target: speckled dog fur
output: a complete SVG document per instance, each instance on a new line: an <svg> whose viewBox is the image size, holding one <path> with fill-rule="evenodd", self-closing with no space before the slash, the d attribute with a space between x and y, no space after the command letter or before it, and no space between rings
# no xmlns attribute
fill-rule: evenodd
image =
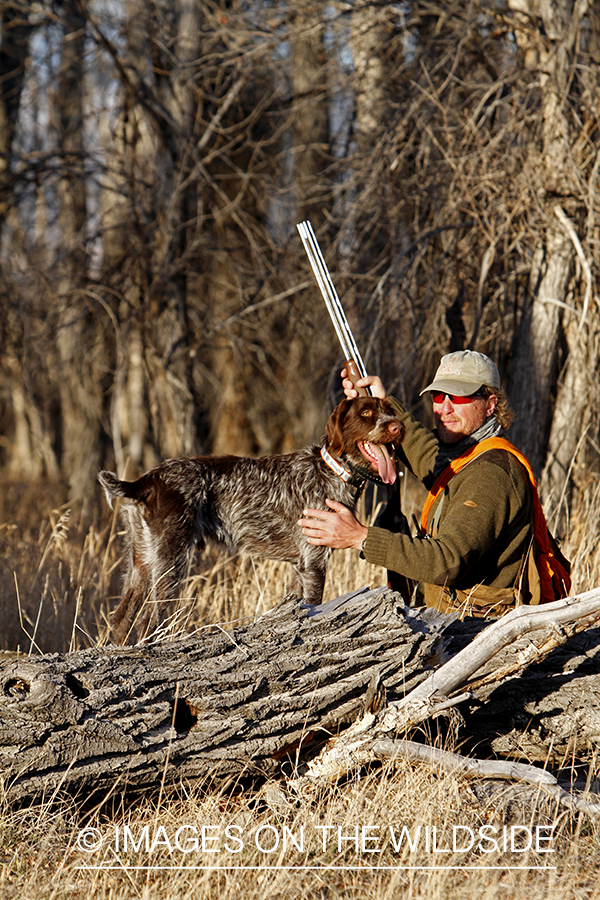
<svg viewBox="0 0 600 900"><path fill-rule="evenodd" d="M130 640L135 629L139 638L154 630L165 613L186 570L191 552L209 539L226 544L230 550L291 562L295 568L300 594L309 603L321 603L330 549L308 544L297 522L306 508L326 508L325 499L330 497L354 509L360 490L345 483L322 460L318 444L288 454L251 458L228 456L208 456L168 459L133 482L120 481L114 473L104 471L98 476L112 508L114 498L120 498L120 512L126 530L127 566L121 602L113 616L113 638L121 644ZM359 440L381 445L399 444L405 431L387 401L370 397L341 401L329 418L323 443L335 459L368 469L368 462L357 447Z"/></svg>

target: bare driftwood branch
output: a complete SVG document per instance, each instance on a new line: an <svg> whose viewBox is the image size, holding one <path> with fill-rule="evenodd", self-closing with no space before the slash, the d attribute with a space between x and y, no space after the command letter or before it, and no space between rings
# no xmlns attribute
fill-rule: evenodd
<svg viewBox="0 0 600 900"><path fill-rule="evenodd" d="M558 779L546 770L534 766L511 761L474 759L463 755L410 741L382 739L374 744L373 750L376 757L383 760L404 759L423 763L457 775L463 778L508 779L539 786L540 790L557 800L562 805L595 817L600 817L600 802L589 801L566 790L558 783Z"/></svg>
<svg viewBox="0 0 600 900"><path fill-rule="evenodd" d="M381 724L382 731L390 731L416 724L429 716L427 705L436 702L437 698L447 696L463 685L503 649L525 635L544 629L549 630L549 635L545 640L545 647L534 647L518 662L518 668L523 668L526 663L535 658L540 659L543 655L566 641L574 632L568 634L560 626L577 622L582 630L600 617L600 589L595 589L579 596L536 607L520 606L493 623L476 637L467 647L434 672L399 703L392 706L387 710Z"/></svg>
<svg viewBox="0 0 600 900"><path fill-rule="evenodd" d="M112 788L143 791L189 779L219 779L286 774L295 789L328 781L380 757L399 731L404 735L416 724L460 706L462 742L484 741L497 755L560 764L562 756L590 759L600 733L600 629L590 626L600 614L600 590L538 609L521 608L492 624L406 608L399 595L386 588L358 592L312 608L291 596L255 621L233 626L210 626L191 637L129 647L96 648L60 655L11 659L0 666L0 775L5 793L13 800L49 797L61 791L106 795ZM483 763L460 763L464 770L486 772ZM551 777L535 776L553 790Z"/></svg>
<svg viewBox="0 0 600 900"><path fill-rule="evenodd" d="M518 607L480 632L465 648L456 654L398 702L392 702L378 714L363 718L330 742L311 764L303 779L332 780L376 757L374 747L376 742L399 732L404 733L447 707L449 695L467 684L472 677L491 663L496 672L480 682L483 688L492 681L497 687L507 675L513 675L525 669L533 659L540 661L574 634L591 626L600 616L600 589L595 589L577 597L569 598L539 607ZM513 658L523 637L534 632L543 634L540 642L526 646L520 660L518 654L508 667L494 664L503 648L510 647ZM590 708L595 708L590 740L595 738L593 731L598 728L597 702L600 698L600 677L593 682L595 704L590 702ZM569 632L561 626L571 625ZM476 690L470 694L477 697Z"/></svg>
<svg viewBox="0 0 600 900"><path fill-rule="evenodd" d="M484 777L489 778L507 778L540 785L557 784L557 779L548 771L524 764L510 761L473 759L460 754L407 740L398 740L382 739L375 743L373 749L376 756L381 759L391 759L399 757L426 763L431 766L437 766L466 778Z"/></svg>

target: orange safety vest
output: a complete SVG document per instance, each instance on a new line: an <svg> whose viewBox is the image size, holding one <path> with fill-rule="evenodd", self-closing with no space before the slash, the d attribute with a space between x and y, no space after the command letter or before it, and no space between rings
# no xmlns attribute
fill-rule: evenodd
<svg viewBox="0 0 600 900"><path fill-rule="evenodd" d="M550 602L556 599L568 596L571 586L570 574L556 556L551 545L547 525L538 494L536 481L528 461L506 438L492 437L483 440L449 463L433 485L426 499L421 516L421 527L424 534L426 533L428 516L432 506L453 476L479 455L491 449L503 449L513 454L524 467L529 478L533 503L533 534L538 553L536 562L540 578L541 603Z"/></svg>

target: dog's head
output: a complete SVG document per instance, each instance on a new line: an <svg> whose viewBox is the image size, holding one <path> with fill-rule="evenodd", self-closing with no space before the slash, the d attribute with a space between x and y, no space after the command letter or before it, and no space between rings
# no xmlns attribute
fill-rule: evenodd
<svg viewBox="0 0 600 900"><path fill-rule="evenodd" d="M353 399L343 399L331 414L326 426L326 437L328 450L334 456L348 459L362 466L366 465L386 483L393 484L396 478L396 471L388 447L397 447L404 437L405 428L396 415L389 401L371 397L360 397Z"/></svg>

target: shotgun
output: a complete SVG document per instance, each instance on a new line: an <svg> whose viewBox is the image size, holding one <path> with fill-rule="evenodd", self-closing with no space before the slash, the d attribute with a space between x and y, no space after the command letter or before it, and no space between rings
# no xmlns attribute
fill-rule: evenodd
<svg viewBox="0 0 600 900"><path fill-rule="evenodd" d="M296 225L314 274L329 313L344 355L344 363L348 376L360 396L372 396L371 388L357 387L355 382L368 374L365 367L329 272L312 227L309 220Z"/></svg>
<svg viewBox="0 0 600 900"><path fill-rule="evenodd" d="M314 274L333 323L337 335L344 354L346 373L360 396L372 396L371 388L356 388L356 380L366 376L367 372L328 270L309 220L296 225L298 230ZM375 523L395 532L410 534L408 523L400 507L400 499L397 480L395 484L395 492L390 492L388 487L388 505ZM400 592L407 604L411 602L414 586L406 577L388 570L388 582L390 589Z"/></svg>

